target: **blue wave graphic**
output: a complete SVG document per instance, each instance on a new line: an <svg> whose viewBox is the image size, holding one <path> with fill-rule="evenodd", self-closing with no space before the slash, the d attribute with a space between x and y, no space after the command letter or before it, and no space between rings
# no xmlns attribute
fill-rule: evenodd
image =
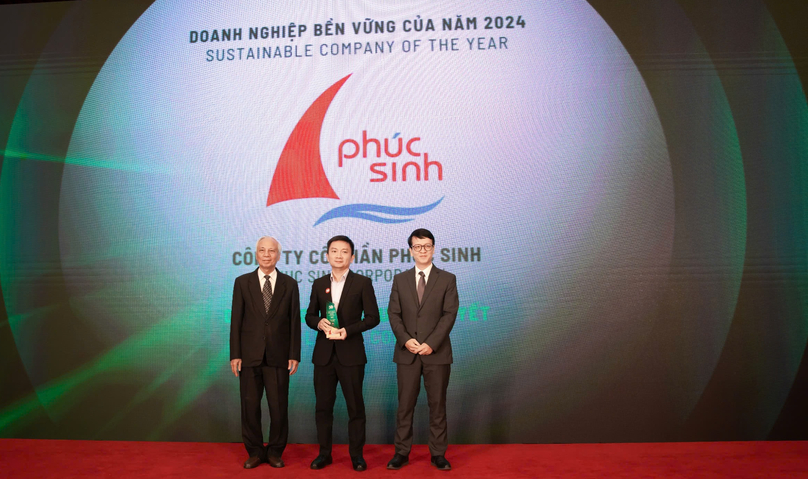
<svg viewBox="0 0 808 479"><path fill-rule="evenodd" d="M407 222L413 220L415 216L430 211L440 204L445 196L431 204L419 207L398 207L367 204L353 204L340 206L328 211L319 218L314 225L315 226L332 219L341 218L356 218L380 223L391 224ZM379 216L373 213L388 215L390 217Z"/></svg>

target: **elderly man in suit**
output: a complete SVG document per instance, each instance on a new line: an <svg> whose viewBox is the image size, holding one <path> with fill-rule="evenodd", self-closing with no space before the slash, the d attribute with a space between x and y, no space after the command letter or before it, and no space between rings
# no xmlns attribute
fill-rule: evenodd
<svg viewBox="0 0 808 479"><path fill-rule="evenodd" d="M288 436L288 393L290 376L296 373L300 361L301 339L301 326L299 288L295 279L278 271L275 267L281 252L281 246L275 238L265 236L258 240L255 254L260 267L235 279L230 332L230 363L232 372L240 381L242 437L249 456L243 468L252 469L265 462L276 468L284 466L281 456L286 445ZM267 447L263 442L261 418L261 401L265 390L270 416L270 429Z"/></svg>
<svg viewBox="0 0 808 479"><path fill-rule="evenodd" d="M415 229L408 238L411 254L415 262L415 267L396 275L393 280L388 308L389 322L396 339L393 360L397 366L398 400L395 439L395 454L386 467L396 470L407 464L413 436L412 418L420 389L421 376L424 382L429 409L429 438L428 442L432 464L440 470L451 470L451 465L445 457L447 446L446 393L453 359L451 342L449 336L455 322L459 306L455 275L437 268L432 263L435 241L431 232L425 229Z"/></svg>
<svg viewBox="0 0 808 479"><path fill-rule="evenodd" d="M366 419L363 397L363 379L367 361L362 333L376 326L381 322L373 285L369 278L351 272L349 268L354 256L354 244L348 237L339 235L330 239L327 244L327 257L332 269L331 273L315 280L312 285L311 299L306 316L306 322L309 327L318 331L312 357L314 368L314 384L316 400L315 413L318 440L320 447L318 455L311 464L311 469L321 469L332 463L332 426L337 384L341 385L349 417L348 430L350 454L353 468L358 471L366 471L367 465L363 457ZM328 320L326 311L329 301L335 305L339 328L334 328Z"/></svg>

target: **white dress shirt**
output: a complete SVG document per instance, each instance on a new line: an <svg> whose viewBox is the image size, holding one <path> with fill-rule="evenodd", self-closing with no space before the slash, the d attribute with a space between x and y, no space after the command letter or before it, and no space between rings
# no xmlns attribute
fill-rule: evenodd
<svg viewBox="0 0 808 479"><path fill-rule="evenodd" d="M347 270L341 277L340 281L336 281L333 272L330 276L331 282L331 297L336 309L338 310L339 306L340 299L345 285L348 272Z"/></svg>
<svg viewBox="0 0 808 479"><path fill-rule="evenodd" d="M429 283L428 282L429 276L433 265L431 262L428 267L424 270L420 270L416 265L415 270L415 280L416 290L417 292L417 287L420 279L420 275L419 273L423 271L425 276L424 281L425 279L425 285Z"/></svg>
<svg viewBox="0 0 808 479"><path fill-rule="evenodd" d="M269 273L269 278L273 293L274 295L277 276L277 270L273 268L273 272ZM266 282L265 276L264 278L265 274L259 267L257 271L258 272L260 287L261 291L263 291L265 280Z"/></svg>

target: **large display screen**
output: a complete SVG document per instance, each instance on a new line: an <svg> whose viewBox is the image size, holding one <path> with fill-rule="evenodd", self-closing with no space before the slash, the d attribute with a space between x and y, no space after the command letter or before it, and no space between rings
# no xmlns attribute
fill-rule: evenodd
<svg viewBox="0 0 808 479"><path fill-rule="evenodd" d="M352 271L372 278L383 323L365 334L368 442L391 442L397 398L392 334L386 312L393 275L413 267L406 240L413 229L428 228L436 237L435 265L457 275L460 309L453 331L454 361L449 389L450 442L548 442L806 438L794 406L806 398L806 212L805 76L791 58L787 23L781 32L765 4L717 2L709 9L687 2L505 1L423 2L159 1L67 2L1 7L4 41L2 132L6 142L0 179L0 281L4 309L0 435L10 437L240 441L238 385L229 368L229 326L233 279L256 268L255 241L263 235L275 236L283 247L278 269L298 280L304 316L313 280L330 272L324 245L335 234L349 235L357 245ZM312 350L316 332L303 326L301 367L290 383L290 441L315 443ZM426 441L426 401L422 398L416 411L416 441ZM347 443L346 413L339 398L334 440ZM710 23L717 11L725 23Z"/></svg>

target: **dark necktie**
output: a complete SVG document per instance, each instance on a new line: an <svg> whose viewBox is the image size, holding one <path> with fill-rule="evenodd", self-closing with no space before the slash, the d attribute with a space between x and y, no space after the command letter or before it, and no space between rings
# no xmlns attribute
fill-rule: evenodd
<svg viewBox="0 0 808 479"><path fill-rule="evenodd" d="M419 279L417 287L417 292L419 304L420 305L422 300L425 289L425 276L424 272L419 272Z"/></svg>
<svg viewBox="0 0 808 479"><path fill-rule="evenodd" d="M264 286L262 291L263 293L263 299L265 307L265 312L268 313L271 304L272 298L272 287L269 274L264 276L265 281Z"/></svg>

